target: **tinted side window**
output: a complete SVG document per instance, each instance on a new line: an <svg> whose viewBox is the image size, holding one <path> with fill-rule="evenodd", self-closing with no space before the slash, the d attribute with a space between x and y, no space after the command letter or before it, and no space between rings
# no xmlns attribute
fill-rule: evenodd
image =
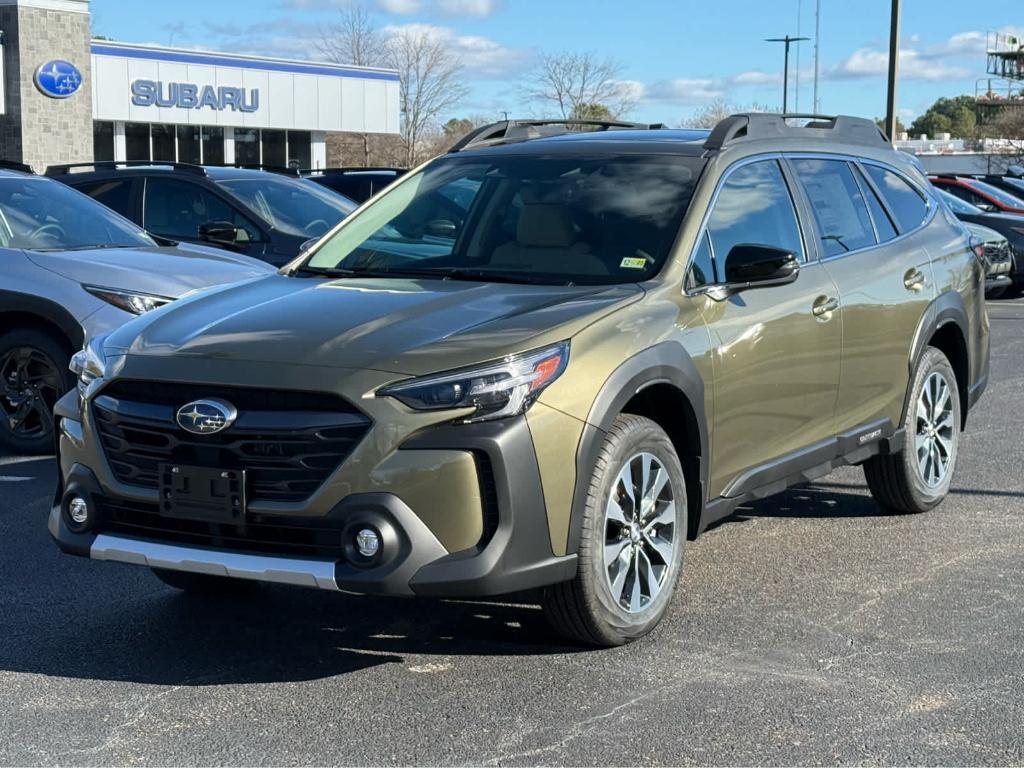
<svg viewBox="0 0 1024 768"><path fill-rule="evenodd" d="M866 164L865 169L877 186L893 214L901 232L906 232L914 229L921 225L927 215L927 204L920 194L907 182L896 174L878 166Z"/></svg>
<svg viewBox="0 0 1024 768"><path fill-rule="evenodd" d="M152 233L169 238L194 240L198 239L198 229L201 224L217 221L227 221L244 230L252 241L260 238L259 230L245 217L218 197L195 183L172 178L160 178L148 177L146 181L146 187L143 211L143 227Z"/></svg>
<svg viewBox="0 0 1024 768"><path fill-rule="evenodd" d="M794 159L792 163L808 196L818 227L825 256L834 256L876 244L876 242L866 204L848 163L841 160Z"/></svg>
<svg viewBox="0 0 1024 768"><path fill-rule="evenodd" d="M131 204L132 179L111 179L77 186L77 189L125 217L130 219L134 219L134 211Z"/></svg>
<svg viewBox="0 0 1024 768"><path fill-rule="evenodd" d="M790 192L777 160L763 160L744 165L730 174L722 186L707 225L714 256L718 263L724 264L730 250L737 244L757 244L788 250L803 262L804 253L799 226Z"/></svg>
<svg viewBox="0 0 1024 768"><path fill-rule="evenodd" d="M874 191L858 169L857 178L865 197L875 228L879 242L883 243L895 238L898 234L892 220Z"/></svg>
<svg viewBox="0 0 1024 768"><path fill-rule="evenodd" d="M695 253L691 267L692 287L699 287L717 282L714 263L710 245L709 235L706 231L701 237L700 242Z"/></svg>

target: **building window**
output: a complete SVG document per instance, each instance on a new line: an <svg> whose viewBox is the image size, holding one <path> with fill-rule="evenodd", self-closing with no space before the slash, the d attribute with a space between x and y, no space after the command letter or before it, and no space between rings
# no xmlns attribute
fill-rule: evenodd
<svg viewBox="0 0 1024 768"><path fill-rule="evenodd" d="M177 158L176 149L176 135L175 126L163 124L151 124L151 132L152 160L156 161L175 162Z"/></svg>
<svg viewBox="0 0 1024 768"><path fill-rule="evenodd" d="M267 130L265 129L261 131L262 153L262 164L267 166L278 167L285 167L287 164L286 153L286 132L283 130Z"/></svg>
<svg viewBox="0 0 1024 768"><path fill-rule="evenodd" d="M179 162L197 164L202 164L200 129L198 126L178 125L176 129L177 137L177 156Z"/></svg>
<svg viewBox="0 0 1024 768"><path fill-rule="evenodd" d="M260 141L259 130L254 128L234 128L235 160L237 165L257 165L261 164L260 151Z"/></svg>
<svg viewBox="0 0 1024 768"><path fill-rule="evenodd" d="M224 164L224 132L222 127L208 126L201 129L202 156L202 162L206 165L220 166Z"/></svg>
<svg viewBox="0 0 1024 768"><path fill-rule="evenodd" d="M288 145L288 165L303 168L310 168L312 165L311 150L311 133L308 131L288 131L287 135Z"/></svg>
<svg viewBox="0 0 1024 768"><path fill-rule="evenodd" d="M141 123L125 123L125 135L126 161L147 161L151 159L150 152L149 124Z"/></svg>
<svg viewBox="0 0 1024 768"><path fill-rule="evenodd" d="M93 126L94 154L94 160L98 162L114 160L114 126L113 122L105 121L94 121Z"/></svg>

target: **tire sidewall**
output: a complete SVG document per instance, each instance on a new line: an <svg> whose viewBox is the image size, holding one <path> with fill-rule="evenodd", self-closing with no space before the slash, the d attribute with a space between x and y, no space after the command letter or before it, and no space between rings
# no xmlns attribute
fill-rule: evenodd
<svg viewBox="0 0 1024 768"><path fill-rule="evenodd" d="M934 348L928 348L918 363L904 424L905 434L905 447L902 453L910 491L918 505L923 508L930 508L939 504L946 496L956 469L959 447L960 427L962 420L958 383L953 368L943 353ZM954 423L950 467L943 481L937 487L930 487L925 483L918 466L916 445L917 423L916 411L918 401L925 383L931 374L936 372L941 373L950 389Z"/></svg>
<svg viewBox="0 0 1024 768"><path fill-rule="evenodd" d="M13 347L32 347L48 357L55 366L63 375L64 393L74 386L74 380L68 369L70 356L65 347L48 333L31 328L22 328L0 335L0 358ZM52 429L40 438L27 439L16 435L10 431L5 423L0 419L0 445L20 452L31 453L50 453L53 448L53 438Z"/></svg>
<svg viewBox="0 0 1024 768"><path fill-rule="evenodd" d="M682 567L687 531L686 485L680 462L671 441L662 429L650 420L636 418L622 435L609 434L602 451L603 465L595 470L590 497L586 513L590 521L581 543L580 562L582 581L590 602L602 623L623 642L647 634L660 620L672 598ZM621 608L609 590L604 563L605 529L605 510L619 473L628 459L640 452L652 453L667 471L676 503L677 517L674 534L675 547L673 559L663 587L653 602L639 613L630 613Z"/></svg>

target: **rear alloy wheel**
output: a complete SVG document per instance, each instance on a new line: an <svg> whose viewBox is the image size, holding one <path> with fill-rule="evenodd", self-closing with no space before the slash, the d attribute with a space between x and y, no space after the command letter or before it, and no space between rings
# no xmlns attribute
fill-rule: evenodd
<svg viewBox="0 0 1024 768"><path fill-rule="evenodd" d="M46 333L32 329L11 331L0 338L0 443L17 452L31 454L53 452L53 424L52 411L56 402L74 383L67 368L69 357L64 348Z"/></svg>
<svg viewBox="0 0 1024 768"><path fill-rule="evenodd" d="M609 646L623 645L647 634L659 623L670 602L681 571L687 527L686 487L681 465L670 438L654 421L643 417L625 414L616 418L608 432L593 473L583 518L577 574L574 580L545 589L544 604L547 615L555 629L572 640L588 645Z"/></svg>
<svg viewBox="0 0 1024 768"><path fill-rule="evenodd" d="M918 364L903 426L905 435L903 449L896 454L878 455L864 463L865 478L874 497L884 508L899 512L924 512L938 505L947 495L956 463L961 425L960 398L954 371L945 355L937 349L928 347Z"/></svg>

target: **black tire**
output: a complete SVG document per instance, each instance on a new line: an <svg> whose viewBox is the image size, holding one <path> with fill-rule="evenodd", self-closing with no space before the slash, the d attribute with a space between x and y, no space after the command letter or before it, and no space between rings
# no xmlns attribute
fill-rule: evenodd
<svg viewBox="0 0 1024 768"><path fill-rule="evenodd" d="M150 568L154 575L162 582L171 587L191 595L206 596L215 596L250 592L256 589L258 583L248 580L182 571L158 568Z"/></svg>
<svg viewBox="0 0 1024 768"><path fill-rule="evenodd" d="M70 355L64 343L45 331L33 328L21 328L0 335L0 444L15 453L28 454L52 453L54 448L52 409L57 400L75 385L74 377L68 369Z"/></svg>
<svg viewBox="0 0 1024 768"><path fill-rule="evenodd" d="M928 347L917 364L904 421L904 447L899 453L875 456L864 463L864 474L872 495L881 506L892 512L905 513L918 513L927 511L940 504L947 495L956 464L961 423L961 411L958 384L953 369L945 355L936 348ZM943 440L932 439L938 457L947 456L946 470L939 481L931 473L937 464L933 455L926 447L922 455L916 439L923 428L926 432L929 419L919 419L918 406L924 390L934 376L941 376L949 390L948 409L936 422L949 424L948 429L939 430ZM946 451L940 450L943 443L950 446Z"/></svg>
<svg viewBox="0 0 1024 768"><path fill-rule="evenodd" d="M985 298L988 300L997 300L1007 295L1010 290L1010 286L1001 285L996 287L990 288L985 291Z"/></svg>
<svg viewBox="0 0 1024 768"><path fill-rule="evenodd" d="M669 605L681 572L687 529L686 485L679 459L669 436L653 421L643 417L624 414L615 419L604 441L591 478L582 523L577 575L573 580L546 588L543 592L544 611L555 630L572 641L588 646L620 646L648 634L660 621ZM654 457L647 475L654 475L649 484L651 501L635 524L621 524L605 516L614 492L628 521L633 515L627 510L633 498L623 496L624 486L618 479L630 461L631 495L637 496L637 478L641 488L645 454ZM654 461L666 473L667 481L659 494L654 493L659 477ZM618 556L605 565L605 546L620 547ZM616 594L613 590L613 567L618 578L624 568L628 571ZM633 611L625 603L629 591L631 603L639 592ZM670 555L658 554L669 540ZM645 579L639 572L646 556ZM667 499L675 501L671 511Z"/></svg>

